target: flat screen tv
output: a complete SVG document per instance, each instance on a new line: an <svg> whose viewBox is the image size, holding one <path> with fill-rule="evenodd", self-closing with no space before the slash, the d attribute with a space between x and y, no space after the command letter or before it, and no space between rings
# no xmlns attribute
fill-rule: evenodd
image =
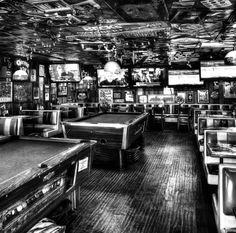
<svg viewBox="0 0 236 233"><path fill-rule="evenodd" d="M107 72L103 69L97 69L98 85L98 87L127 87L128 85L128 80L129 76L128 69L121 69L121 71L122 72L113 74L114 73Z"/></svg>
<svg viewBox="0 0 236 233"><path fill-rule="evenodd" d="M225 65L225 64L224 60L220 60L218 61L201 61L200 64L201 75L201 79L220 79L224 78L227 79L236 78L236 65Z"/></svg>
<svg viewBox="0 0 236 233"><path fill-rule="evenodd" d="M133 85L134 87L147 86L159 86L161 85L161 81L164 80L165 74L165 68L133 68L132 71L131 76L132 74Z"/></svg>
<svg viewBox="0 0 236 233"><path fill-rule="evenodd" d="M75 63L73 63L68 64L50 64L49 67L49 71L50 77L52 82L79 82L81 79L80 72L80 68L79 64Z"/></svg>
<svg viewBox="0 0 236 233"><path fill-rule="evenodd" d="M168 84L169 86L184 85L202 85L205 83L202 81L200 81L200 76L199 71L198 69L194 69L192 70L169 70L168 73Z"/></svg>

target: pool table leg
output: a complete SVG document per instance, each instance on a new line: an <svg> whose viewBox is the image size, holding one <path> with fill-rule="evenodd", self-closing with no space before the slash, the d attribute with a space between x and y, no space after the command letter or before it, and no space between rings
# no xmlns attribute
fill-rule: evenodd
<svg viewBox="0 0 236 233"><path fill-rule="evenodd" d="M71 193L71 197L70 197L72 204L72 210L76 210L78 208L80 200L80 186L76 187L76 189Z"/></svg>
<svg viewBox="0 0 236 233"><path fill-rule="evenodd" d="M77 185L77 177L78 173L79 161L77 161L75 165L74 175L73 180L73 189L74 189L71 194L72 208L72 210L78 209L76 208L79 206L80 196L80 186Z"/></svg>
<svg viewBox="0 0 236 233"><path fill-rule="evenodd" d="M119 151L119 169L122 170L124 165L123 162L123 158L124 152L121 148Z"/></svg>

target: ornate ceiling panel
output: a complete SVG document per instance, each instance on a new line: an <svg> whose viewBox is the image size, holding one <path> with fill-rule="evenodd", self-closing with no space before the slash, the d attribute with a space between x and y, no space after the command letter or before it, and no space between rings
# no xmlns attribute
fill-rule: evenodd
<svg viewBox="0 0 236 233"><path fill-rule="evenodd" d="M185 1L161 0L37 0L0 0L0 55L18 55L30 58L38 56L48 61L77 61L83 63L101 64L112 57L119 60L124 65L144 66L165 65L183 63L196 62L208 56L223 56L235 47L236 32L235 23L235 6L236 0L205 0L201 1L193 0Z"/></svg>

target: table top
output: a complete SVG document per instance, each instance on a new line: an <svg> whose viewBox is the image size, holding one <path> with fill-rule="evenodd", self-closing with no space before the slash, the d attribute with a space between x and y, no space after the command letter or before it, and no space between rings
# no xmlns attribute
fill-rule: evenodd
<svg viewBox="0 0 236 233"><path fill-rule="evenodd" d="M77 155L81 151L95 144L95 142L87 140L86 143L79 139L67 140L69 139L47 138L19 137L0 144L0 151L1 149L0 158L0 194L5 189L9 189L9 184L14 186L26 181L32 178L40 175L56 165L61 163L72 157ZM41 164L45 164L48 166L43 168L39 166Z"/></svg>
<svg viewBox="0 0 236 233"><path fill-rule="evenodd" d="M134 121L137 119L145 117L149 114L145 113L142 114L138 113L112 113L108 112L110 113L101 113L93 115L89 117L85 117L77 120L76 122L90 123L93 124L101 123L110 124L126 124Z"/></svg>
<svg viewBox="0 0 236 233"><path fill-rule="evenodd" d="M210 156L214 157L223 158L236 158L236 144L222 143L207 143L207 148L210 154Z"/></svg>

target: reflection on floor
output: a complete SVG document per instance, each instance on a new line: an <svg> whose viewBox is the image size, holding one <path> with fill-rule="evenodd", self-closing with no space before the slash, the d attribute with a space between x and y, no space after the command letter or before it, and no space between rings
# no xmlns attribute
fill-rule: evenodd
<svg viewBox="0 0 236 233"><path fill-rule="evenodd" d="M70 214L60 223L67 224L67 232L76 233L186 233L215 233L216 230L211 207L211 199L206 186L198 153L194 141L194 137L191 133L167 130L163 132L145 132L145 147L142 158L137 162L126 169L122 171L99 168L94 168L89 180L81 189L81 201L79 209L75 212Z"/></svg>

